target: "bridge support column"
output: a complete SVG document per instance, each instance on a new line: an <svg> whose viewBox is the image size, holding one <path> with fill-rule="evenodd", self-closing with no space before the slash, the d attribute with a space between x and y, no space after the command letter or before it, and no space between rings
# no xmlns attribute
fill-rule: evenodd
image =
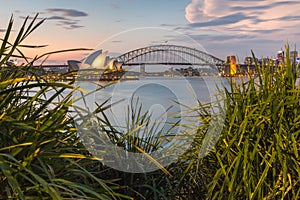
<svg viewBox="0 0 300 200"><path fill-rule="evenodd" d="M140 64L140 76L144 76L146 72L145 69L145 64Z"/></svg>

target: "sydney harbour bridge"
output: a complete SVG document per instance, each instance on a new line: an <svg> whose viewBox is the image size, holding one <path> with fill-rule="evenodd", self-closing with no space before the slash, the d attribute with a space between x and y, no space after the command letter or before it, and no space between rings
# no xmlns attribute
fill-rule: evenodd
<svg viewBox="0 0 300 200"><path fill-rule="evenodd" d="M140 71L145 73L145 65L149 65L149 69L153 65L185 66L194 67L209 67L216 70L221 70L225 63L225 61L214 56L206 52L193 48L184 46L174 45L164 45L155 45L139 48L125 53L113 58L110 58L108 69L115 70L123 69L127 66L140 66ZM67 72L79 70L78 62L71 61L70 63L68 60L68 65L61 65L57 66L53 65L46 65L42 67L45 69L54 71L63 71Z"/></svg>
<svg viewBox="0 0 300 200"><path fill-rule="evenodd" d="M183 46L173 45L154 45L133 50L123 54L115 58L116 62L125 65L159 65L157 64L164 65L184 65L205 66L220 66L224 64L224 61L218 58L203 51L193 48Z"/></svg>

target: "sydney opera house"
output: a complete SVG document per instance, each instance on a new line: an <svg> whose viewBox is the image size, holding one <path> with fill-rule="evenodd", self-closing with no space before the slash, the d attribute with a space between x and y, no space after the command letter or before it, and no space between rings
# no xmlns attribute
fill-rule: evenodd
<svg viewBox="0 0 300 200"><path fill-rule="evenodd" d="M126 76L124 76L125 72L122 68L122 63L117 62L114 58L112 58L107 55L107 51L103 52L102 50L97 50L91 54L82 62L75 60L70 60L69 59L68 64L70 71L76 72L76 76L78 80L100 80L106 81L117 80L126 78Z"/></svg>
<svg viewBox="0 0 300 200"><path fill-rule="evenodd" d="M68 64L74 71L87 70L97 69L100 70L109 70L113 71L116 70L120 70L122 67L122 63L118 63L114 58L109 58L111 57L107 56L108 51L103 52L102 50L97 50L91 54L82 62L74 60L70 60L69 59Z"/></svg>

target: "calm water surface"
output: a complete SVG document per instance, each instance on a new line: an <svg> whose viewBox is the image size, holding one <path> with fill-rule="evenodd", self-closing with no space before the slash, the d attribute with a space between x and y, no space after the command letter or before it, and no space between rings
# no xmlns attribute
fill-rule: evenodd
<svg viewBox="0 0 300 200"><path fill-rule="evenodd" d="M167 130L180 119L183 124L185 120L189 120L186 113L191 116L189 110L197 105L197 101L206 102L210 102L215 100L215 95L219 93L217 87L222 88L222 83L226 86L228 85L225 78L216 77L212 77L195 78L188 78L174 77L170 78L162 77L143 78L139 80L125 81L121 81L104 88L90 95L85 98L86 103L82 101L77 102L76 105L92 111L99 105L106 101L108 102L104 105L114 104L110 108L106 110L106 114L113 125L121 129L125 129L128 122L132 114L140 112L143 114L147 113L151 117L152 123L161 124L162 128ZM100 86L94 83L84 82L79 82L78 85L88 91L92 91L100 87ZM102 85L106 83L98 83Z"/></svg>

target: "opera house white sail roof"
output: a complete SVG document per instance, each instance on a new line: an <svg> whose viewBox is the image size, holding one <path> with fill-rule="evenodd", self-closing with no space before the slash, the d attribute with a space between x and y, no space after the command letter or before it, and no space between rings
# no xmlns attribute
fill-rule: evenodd
<svg viewBox="0 0 300 200"><path fill-rule="evenodd" d="M68 63L70 67L74 70L89 69L116 69L114 68L120 69L121 65L120 62L116 67L115 59L111 58L108 56L107 55L108 51L103 52L103 50L101 49L96 51L91 54L82 62L74 60L69 60Z"/></svg>

